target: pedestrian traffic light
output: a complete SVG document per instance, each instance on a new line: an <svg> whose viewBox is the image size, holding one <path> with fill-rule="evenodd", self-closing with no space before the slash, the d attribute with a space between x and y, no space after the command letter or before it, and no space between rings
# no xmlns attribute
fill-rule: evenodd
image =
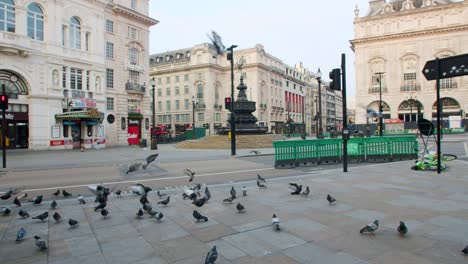
<svg viewBox="0 0 468 264"><path fill-rule="evenodd" d="M9 109L8 108L8 96L6 95L0 95L0 109L5 110Z"/></svg>
<svg viewBox="0 0 468 264"><path fill-rule="evenodd" d="M231 110L231 97L226 97L225 100L225 109L230 110Z"/></svg>
<svg viewBox="0 0 468 264"><path fill-rule="evenodd" d="M332 80L330 83L330 89L335 90L341 90L341 72L339 68L335 68L337 69L333 69L329 74L330 79Z"/></svg>

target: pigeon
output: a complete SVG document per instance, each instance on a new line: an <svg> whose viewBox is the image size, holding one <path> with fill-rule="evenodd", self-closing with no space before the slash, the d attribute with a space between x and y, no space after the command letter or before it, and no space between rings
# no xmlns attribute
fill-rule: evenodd
<svg viewBox="0 0 468 264"><path fill-rule="evenodd" d="M120 197L122 193L122 190L118 189L115 193L118 197Z"/></svg>
<svg viewBox="0 0 468 264"><path fill-rule="evenodd" d="M7 200L11 198L13 192L14 191L10 190L9 191L5 193L5 194L0 197L2 200Z"/></svg>
<svg viewBox="0 0 468 264"><path fill-rule="evenodd" d="M370 223L360 230L361 235L362 234L366 233L370 233L372 234L378 229L379 225L379 221L377 220L373 221L375 222Z"/></svg>
<svg viewBox="0 0 468 264"><path fill-rule="evenodd" d="M206 198L207 198L207 202L211 197L211 194L207 186L206 185L204 193Z"/></svg>
<svg viewBox="0 0 468 264"><path fill-rule="evenodd" d="M143 210L145 210L147 212L151 211L152 209L151 205L148 203L144 204L143 205Z"/></svg>
<svg viewBox="0 0 468 264"><path fill-rule="evenodd" d="M190 170L191 169L186 168L184 171L184 172L188 177L189 175L189 182L192 182L194 178L195 174L196 173Z"/></svg>
<svg viewBox="0 0 468 264"><path fill-rule="evenodd" d="M138 218L139 218L143 217L144 213L142 209L140 208L137 213L136 216Z"/></svg>
<svg viewBox="0 0 468 264"><path fill-rule="evenodd" d="M223 200L223 203L232 203L232 202L235 198L231 196L232 197L227 198Z"/></svg>
<svg viewBox="0 0 468 264"><path fill-rule="evenodd" d="M206 201L206 197L201 197L203 198L195 199L192 203L198 207L202 207L205 203Z"/></svg>
<svg viewBox="0 0 468 264"><path fill-rule="evenodd" d="M31 200L29 201L36 205L38 205L42 203L43 199L43 195L39 195L35 197Z"/></svg>
<svg viewBox="0 0 468 264"><path fill-rule="evenodd" d="M272 219L272 224L274 228L274 230L279 231L280 231L279 222L279 218L275 215L277 214L273 214Z"/></svg>
<svg viewBox="0 0 468 264"><path fill-rule="evenodd" d="M257 179L262 182L266 182L266 179L259 174L257 174Z"/></svg>
<svg viewBox="0 0 468 264"><path fill-rule="evenodd" d="M62 217L61 216L58 212L56 212L53 214L53 218L56 222L60 222Z"/></svg>
<svg viewBox="0 0 468 264"><path fill-rule="evenodd" d="M154 216L158 222L161 222L161 220L163 217L164 216L162 212L157 212L155 216Z"/></svg>
<svg viewBox="0 0 468 264"><path fill-rule="evenodd" d="M32 218L33 219L37 219L43 221L48 218L49 214L48 216L48 211L45 212Z"/></svg>
<svg viewBox="0 0 468 264"><path fill-rule="evenodd" d="M11 213L11 209L7 207L2 207L1 206L0 211L4 217L5 216L6 216L10 214Z"/></svg>
<svg viewBox="0 0 468 264"><path fill-rule="evenodd" d="M164 197L168 195L163 193L162 193L158 190L156 193L159 198L163 198Z"/></svg>
<svg viewBox="0 0 468 264"><path fill-rule="evenodd" d="M142 164L143 163L136 163L131 165L130 165L127 171L126 170L126 174L131 173L129 172L134 172L138 170Z"/></svg>
<svg viewBox="0 0 468 264"><path fill-rule="evenodd" d="M202 220L206 222L208 221L208 217L204 216L198 212L199 211L194 210L192 216L193 214L193 216L196 220L198 222Z"/></svg>
<svg viewBox="0 0 468 264"><path fill-rule="evenodd" d="M60 190L58 189L57 188L56 192L55 192L51 195L55 196L58 196L60 194Z"/></svg>
<svg viewBox="0 0 468 264"><path fill-rule="evenodd" d="M25 199L28 195L27 193L23 193L23 194L17 196L18 200L21 200Z"/></svg>
<svg viewBox="0 0 468 264"><path fill-rule="evenodd" d="M144 195L142 195L139 201L141 201L139 202L143 205L147 203L149 203L149 201L146 194Z"/></svg>
<svg viewBox="0 0 468 264"><path fill-rule="evenodd" d="M170 200L170 196L167 196L167 198L158 202L157 204L161 204L162 205L167 206Z"/></svg>
<svg viewBox="0 0 468 264"><path fill-rule="evenodd" d="M236 208L238 211L239 212L244 212L242 211L246 208L241 204L239 202L236 206Z"/></svg>
<svg viewBox="0 0 468 264"><path fill-rule="evenodd" d="M46 250L47 248L46 242L38 236L34 236L35 240L35 243L37 247L41 250Z"/></svg>
<svg viewBox="0 0 468 264"><path fill-rule="evenodd" d="M297 195L301 193L302 189L302 185L299 185L295 183L289 183L290 187L288 187L292 190L291 195Z"/></svg>
<svg viewBox="0 0 468 264"><path fill-rule="evenodd" d="M95 202L100 203L106 203L107 201L107 194L98 194L96 197ZM82 202L85 202L84 198Z"/></svg>
<svg viewBox="0 0 468 264"><path fill-rule="evenodd" d="M468 245L460 252L462 252L466 255L468 255Z"/></svg>
<svg viewBox="0 0 468 264"><path fill-rule="evenodd" d="M247 191L246 186L243 186L242 191L244 197L247 196Z"/></svg>
<svg viewBox="0 0 468 264"><path fill-rule="evenodd" d="M194 191L198 191L201 190L201 184L197 184L199 183L195 184L194 185L189 188Z"/></svg>
<svg viewBox="0 0 468 264"><path fill-rule="evenodd" d="M27 232L26 231L24 228L19 228L21 229L17 232L16 241L19 242L23 240Z"/></svg>
<svg viewBox="0 0 468 264"><path fill-rule="evenodd" d="M408 232L408 228L407 227L403 221L400 221L400 223L397 229L397 230L401 236L403 236Z"/></svg>
<svg viewBox="0 0 468 264"><path fill-rule="evenodd" d="M336 199L329 194L327 194L327 200L329 203L331 205L336 203Z"/></svg>
<svg viewBox="0 0 468 264"><path fill-rule="evenodd" d="M148 162L141 167L144 169L146 169L150 163L151 163L160 155L158 154L153 154L149 156L146 158L146 162Z"/></svg>
<svg viewBox="0 0 468 264"><path fill-rule="evenodd" d="M311 193L310 192L309 186L307 186L305 191L301 193L301 195L306 196L307 196Z"/></svg>
<svg viewBox="0 0 468 264"><path fill-rule="evenodd" d="M70 228L76 228L78 226L79 222L76 220L70 218L68 222L68 223L70 226Z"/></svg>
<svg viewBox="0 0 468 264"><path fill-rule="evenodd" d="M86 202L83 196L79 194L77 198L77 199L80 205L81 204L86 204Z"/></svg>
<svg viewBox="0 0 468 264"><path fill-rule="evenodd" d="M68 192L64 189L63 191L62 189L62 192L63 196L67 197L72 196L72 194Z"/></svg>
<svg viewBox="0 0 468 264"><path fill-rule="evenodd" d="M19 199L17 198L19 197L15 197L14 201L12 202L18 207L22 206L21 205L21 203Z"/></svg>
<svg viewBox="0 0 468 264"><path fill-rule="evenodd" d="M256 150L252 150L251 149L250 154L258 155L262 153L261 152Z"/></svg>
<svg viewBox="0 0 468 264"><path fill-rule="evenodd" d="M30 217L29 213L25 212L27 211L21 210L18 212L18 214L21 218L25 219Z"/></svg>
<svg viewBox="0 0 468 264"><path fill-rule="evenodd" d="M50 205L50 208L54 210L56 209L58 205L56 201L54 200L53 200Z"/></svg>
<svg viewBox="0 0 468 264"><path fill-rule="evenodd" d="M257 185L260 189L265 188L267 188L267 186L266 186L258 180L257 181Z"/></svg>
<svg viewBox="0 0 468 264"><path fill-rule="evenodd" d="M236 191L234 187L232 185L232 187L230 191L231 197L233 197L235 200L236 196Z"/></svg>
<svg viewBox="0 0 468 264"><path fill-rule="evenodd" d="M214 264L217 259L218 255L217 251L216 246L212 246L214 247L208 252L205 260L205 264Z"/></svg>
<svg viewBox="0 0 468 264"><path fill-rule="evenodd" d="M151 188L138 183L138 184L133 185L129 187L134 194L141 195L145 195L152 190Z"/></svg>
<svg viewBox="0 0 468 264"><path fill-rule="evenodd" d="M105 218L108 216L109 212L107 209L102 209L101 211L101 215Z"/></svg>
<svg viewBox="0 0 468 264"><path fill-rule="evenodd" d="M99 210L101 210L105 208L107 204L106 202L102 203L98 203L100 204L94 208L94 210L95 212Z"/></svg>

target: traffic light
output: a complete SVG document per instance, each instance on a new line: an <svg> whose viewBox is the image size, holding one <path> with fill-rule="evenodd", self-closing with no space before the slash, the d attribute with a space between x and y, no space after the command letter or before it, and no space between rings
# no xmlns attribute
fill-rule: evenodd
<svg viewBox="0 0 468 264"><path fill-rule="evenodd" d="M230 110L231 110L231 97L226 97L225 100L225 109Z"/></svg>
<svg viewBox="0 0 468 264"><path fill-rule="evenodd" d="M330 89L335 90L341 90L341 72L339 68L335 68L337 69L333 69L329 74L330 79L332 80L330 83Z"/></svg>
<svg viewBox="0 0 468 264"><path fill-rule="evenodd" d="M0 109L5 110L9 109L8 108L8 96L6 95L0 95Z"/></svg>

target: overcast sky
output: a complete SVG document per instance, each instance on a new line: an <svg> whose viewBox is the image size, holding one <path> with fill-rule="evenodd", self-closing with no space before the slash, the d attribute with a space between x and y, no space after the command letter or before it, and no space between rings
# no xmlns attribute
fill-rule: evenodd
<svg viewBox="0 0 468 264"><path fill-rule="evenodd" d="M208 42L207 34L214 30L221 36L225 46L236 44L241 49L254 47L258 43L263 44L266 51L291 66L302 61L305 67L315 72L320 67L324 78L328 80L328 72L333 68L340 67L341 53L347 53L347 74L348 96L354 96L355 92L354 63L354 54L350 48L349 40L353 38L354 32L353 25L355 4L358 4L361 16L366 14L368 7L368 0L270 0L234 0L230 1L222 0L150 0L150 8L149 15L161 22L150 29L150 54L191 47L197 44Z"/></svg>

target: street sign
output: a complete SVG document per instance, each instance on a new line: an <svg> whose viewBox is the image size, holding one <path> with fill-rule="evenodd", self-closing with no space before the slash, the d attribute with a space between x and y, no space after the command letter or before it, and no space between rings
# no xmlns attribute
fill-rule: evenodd
<svg viewBox="0 0 468 264"><path fill-rule="evenodd" d="M441 79L454 77L459 76L468 75L468 54L460 55L449 57L439 59L440 63L440 74L439 78ZM436 60L431 60L426 62L422 72L424 76L425 76L427 80L436 80L438 76L437 69Z"/></svg>

